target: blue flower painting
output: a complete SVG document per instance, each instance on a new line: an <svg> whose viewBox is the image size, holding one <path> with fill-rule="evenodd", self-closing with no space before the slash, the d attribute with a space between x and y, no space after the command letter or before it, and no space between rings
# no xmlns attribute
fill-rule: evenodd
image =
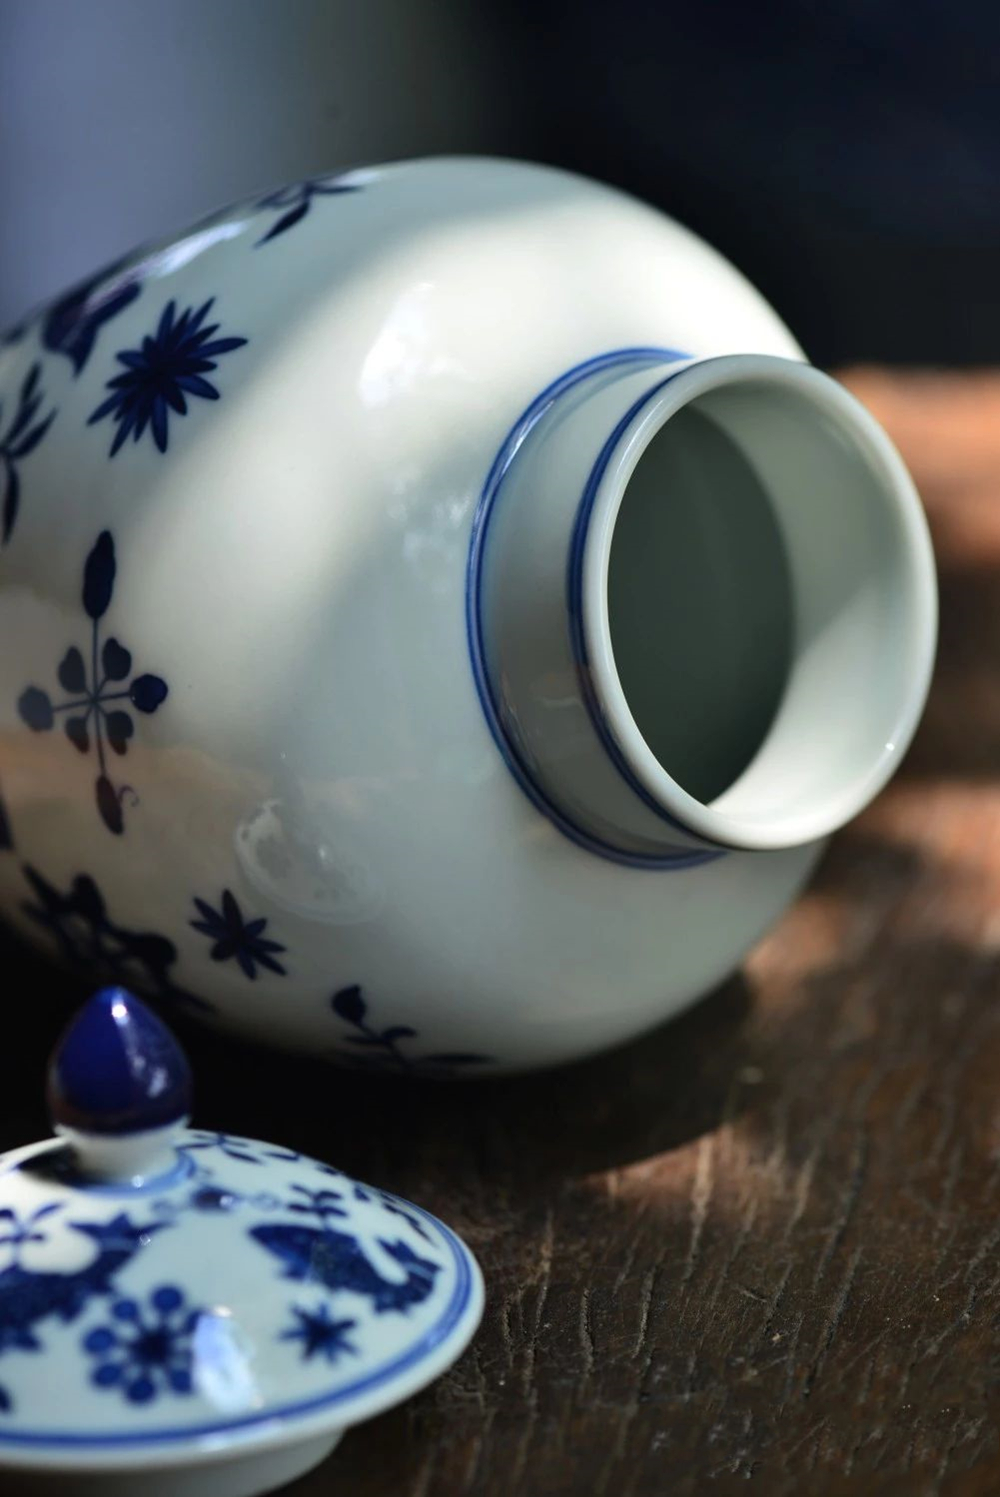
<svg viewBox="0 0 1000 1497"><path fill-rule="evenodd" d="M189 399L219 400L219 390L205 376L216 369L219 358L247 344L247 338L237 336L215 337L221 325L217 322L205 323L215 299L211 298L196 309L190 306L178 315L176 301L170 300L164 309L155 333L146 336L138 348L122 350L116 356L124 370L106 382L110 394L89 417L88 425L111 418L118 427L109 452L113 458L130 435L137 443L148 428L158 451L164 454L168 449L170 412L179 418L187 415Z"/></svg>
<svg viewBox="0 0 1000 1497"><path fill-rule="evenodd" d="M226 888L222 893L219 910L197 897L193 901L201 919L189 921L193 929L214 941L209 955L216 963L234 959L246 977L252 980L258 976L258 966L279 975L286 975L286 970L275 958L287 949L281 943L265 937L267 918L245 919L234 895Z"/></svg>
<svg viewBox="0 0 1000 1497"><path fill-rule="evenodd" d="M171 1284L154 1289L145 1306L130 1298L119 1298L112 1302L109 1321L92 1329L82 1337L82 1349L94 1360L90 1380L96 1388L118 1392L133 1404L148 1404L163 1392L185 1395L192 1393L193 1336L201 1313L187 1303L181 1290Z"/></svg>
<svg viewBox="0 0 1000 1497"><path fill-rule="evenodd" d="M6 544L12 533L19 511L21 491L20 465L34 450L44 438L56 414L55 409L42 414L45 398L40 385L41 365L35 362L21 384L15 406L5 427L3 406L0 402L0 474L3 480L2 513L0 517L0 544Z"/></svg>
<svg viewBox="0 0 1000 1497"><path fill-rule="evenodd" d="M356 1321L349 1319L338 1320L332 1317L327 1306L321 1303L313 1311L299 1306L292 1306L293 1325L280 1334L279 1340L300 1342L302 1361L310 1361L314 1356L325 1359L328 1363L335 1363L343 1353L356 1353L356 1348L348 1338L348 1333L356 1327Z"/></svg>
<svg viewBox="0 0 1000 1497"><path fill-rule="evenodd" d="M118 789L109 777L107 750L124 757L135 731L134 721L124 702L143 715L154 714L168 695L168 686L161 676L145 673L134 676L132 654L114 636L101 640L101 622L112 601L116 571L115 547L111 533L103 530L88 555L84 569L82 603L92 625L86 655L75 645L68 647L55 673L67 699L55 703L47 690L31 684L21 694L16 705L22 721L35 733L50 731L60 717L67 740L84 756L94 749L99 771L95 784L96 806L102 820L109 831L120 835L124 829L122 801L126 788Z"/></svg>

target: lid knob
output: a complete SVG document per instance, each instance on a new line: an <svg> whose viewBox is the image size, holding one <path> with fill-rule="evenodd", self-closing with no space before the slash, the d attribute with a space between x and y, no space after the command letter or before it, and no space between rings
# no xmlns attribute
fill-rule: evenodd
<svg viewBox="0 0 1000 1497"><path fill-rule="evenodd" d="M52 1124L73 1148L80 1173L95 1178L138 1181L167 1169L173 1163L173 1139L190 1114L192 1076L185 1056L171 1032L150 1009L123 987L108 987L96 993L80 1010L60 1039L49 1065L47 1095Z"/></svg>

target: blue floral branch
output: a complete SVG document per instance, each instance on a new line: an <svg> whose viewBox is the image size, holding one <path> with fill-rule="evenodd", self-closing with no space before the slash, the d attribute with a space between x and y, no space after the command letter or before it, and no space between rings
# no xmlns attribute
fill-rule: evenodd
<svg viewBox="0 0 1000 1497"><path fill-rule="evenodd" d="M346 1037L348 1043L367 1051L369 1059L380 1065L407 1072L447 1073L454 1068L491 1063L491 1057L471 1052L444 1052L412 1057L401 1046L401 1042L419 1037L416 1030L406 1025L396 1025L380 1030L370 1024L367 1018L368 1008L359 985L339 989L330 1000L332 1010L339 1019L351 1025L356 1032ZM361 1059L359 1054L351 1059Z"/></svg>
<svg viewBox="0 0 1000 1497"><path fill-rule="evenodd" d="M21 718L34 733L50 731L61 716L66 737L81 755L90 753L92 732L99 773L95 783L96 804L102 820L109 831L120 835L124 829L122 801L130 786L115 787L108 772L106 745L119 756L124 756L135 729L131 714L120 708L109 709L109 704L127 701L138 711L149 716L157 710L168 694L167 684L158 675L142 674L129 681L132 671L132 654L113 637L107 638L101 649L100 624L112 600L116 571L115 547L111 533L103 530L88 556L84 568L82 603L91 623L89 646L89 673L82 652L74 645L66 651L57 669L57 679L69 698L55 704L46 690L32 684L22 692L16 705Z"/></svg>

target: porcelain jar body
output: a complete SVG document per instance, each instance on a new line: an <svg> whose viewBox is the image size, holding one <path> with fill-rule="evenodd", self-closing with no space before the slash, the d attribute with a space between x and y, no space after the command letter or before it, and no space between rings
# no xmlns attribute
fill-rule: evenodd
<svg viewBox="0 0 1000 1497"><path fill-rule="evenodd" d="M0 484L5 484L0 577L0 779L4 808L0 887L4 916L58 957L103 969L243 1033L319 1054L465 1074L560 1062L624 1040L672 1014L728 974L803 884L823 839L884 784L915 726L926 687L934 639L933 569L919 505L895 452L859 406L812 369L774 312L721 257L664 215L586 180L516 163L444 159L402 164L301 185L224 212L176 241L119 265L18 328L0 353Z"/></svg>

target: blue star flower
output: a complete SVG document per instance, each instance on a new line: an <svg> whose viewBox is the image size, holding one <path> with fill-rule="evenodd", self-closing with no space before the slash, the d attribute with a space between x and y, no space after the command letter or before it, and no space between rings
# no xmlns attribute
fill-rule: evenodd
<svg viewBox="0 0 1000 1497"><path fill-rule="evenodd" d="M336 1320L332 1318L327 1305L321 1304L313 1312L293 1305L292 1312L298 1323L281 1333L279 1340L298 1341L302 1343L302 1361L309 1361L315 1356L322 1356L332 1364L343 1352L356 1353L356 1348L347 1338L347 1333L357 1325L354 1320Z"/></svg>
<svg viewBox="0 0 1000 1497"><path fill-rule="evenodd" d="M94 424L111 415L118 428L109 453L113 457L130 434L136 443L149 425L157 449L164 454L168 445L168 417L170 409L180 416L187 414L186 397L219 400L219 391L203 376L216 368L217 358L248 343L245 337L212 338L220 324L203 325L214 301L212 297L197 310L189 307L178 317L173 299L165 307L154 335L144 337L140 348L120 351L116 357L125 370L105 383L111 394L90 416L88 424Z"/></svg>
<svg viewBox="0 0 1000 1497"><path fill-rule="evenodd" d="M261 918L245 921L237 901L228 889L222 892L221 910L217 910L197 897L193 901L202 919L189 921L191 927L215 941L210 953L212 960L220 962L234 958L248 979L256 979L258 965L280 975L286 975L285 969L274 957L287 949L280 943L264 937L267 919Z"/></svg>

